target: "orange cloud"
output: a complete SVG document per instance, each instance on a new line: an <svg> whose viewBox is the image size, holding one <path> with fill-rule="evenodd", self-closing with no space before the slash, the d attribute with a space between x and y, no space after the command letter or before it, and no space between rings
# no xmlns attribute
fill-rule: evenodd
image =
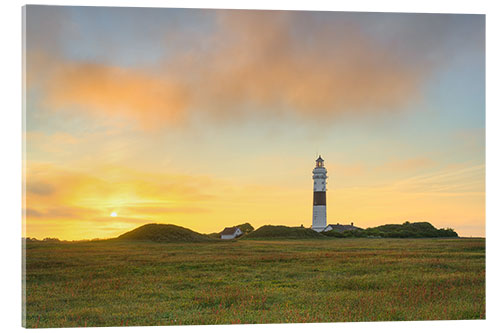
<svg viewBox="0 0 500 333"><path fill-rule="evenodd" d="M138 122L142 127L150 128L163 123L176 124L184 120L186 108L189 102L188 98L189 92L179 84L164 77L160 78L135 70L131 70L95 64L86 64L70 63L56 67L47 86L47 94L45 102L53 109L75 108L98 115L102 113L106 116L112 116Z"/></svg>
<svg viewBox="0 0 500 333"><path fill-rule="evenodd" d="M131 124L148 129L183 123L195 112L213 120L230 120L248 116L279 117L287 114L303 117L314 115L316 120L332 119L345 114L361 114L369 112L393 112L402 108L419 96L420 86L433 67L431 62L414 57L411 62L403 61L400 54L376 43L356 25L343 22L322 25L289 12L221 11L218 15L216 30L202 43L198 40L192 40L193 49L175 53L153 69L129 69L93 63L73 62L60 56L40 55L35 51L28 59L29 85L36 85L37 80L45 82L40 86L43 93L45 106L49 109L61 110L74 109L97 116L129 120ZM309 28L303 37L295 36L297 26Z"/></svg>
<svg viewBox="0 0 500 333"><path fill-rule="evenodd" d="M314 21L301 21L296 14L288 12L260 12L230 11L219 14L219 33L212 38L214 47L208 58L196 68L200 70L200 86L206 86L204 99L209 105L215 102L219 113L228 112L227 116L234 116L236 106L247 103L281 112L290 110L299 114L332 117L346 113L394 109L405 105L418 94L421 81L429 71L417 62L410 66L399 61L398 56L371 41L368 36L352 24L314 25ZM295 25L313 25L307 36L303 36L308 42L297 42L293 35ZM213 101L214 96L221 97Z"/></svg>

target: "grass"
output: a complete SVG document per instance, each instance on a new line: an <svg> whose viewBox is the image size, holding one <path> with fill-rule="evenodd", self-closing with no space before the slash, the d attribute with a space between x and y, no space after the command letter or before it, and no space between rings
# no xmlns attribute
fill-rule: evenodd
<svg viewBox="0 0 500 333"><path fill-rule="evenodd" d="M313 230L308 228L298 227L279 226L269 225L265 225L252 232L245 236L245 238L250 239L281 239L312 239L325 238L324 235Z"/></svg>
<svg viewBox="0 0 500 333"><path fill-rule="evenodd" d="M485 239L343 239L327 238L315 240L275 240L271 241L245 240L223 242L219 241L199 243L171 243L116 241L103 241L72 243L55 243L35 242L26 244L26 327L116 326L253 323L365 321L485 319Z"/></svg>

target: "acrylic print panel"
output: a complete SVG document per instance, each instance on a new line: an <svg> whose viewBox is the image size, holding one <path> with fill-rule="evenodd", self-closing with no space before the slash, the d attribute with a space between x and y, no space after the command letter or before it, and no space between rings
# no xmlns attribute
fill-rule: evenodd
<svg viewBox="0 0 500 333"><path fill-rule="evenodd" d="M370 321L485 319L485 169L485 85L485 19L483 15L325 12L47 6L24 7L26 92L24 180L24 216L23 325L29 327L187 325Z"/></svg>

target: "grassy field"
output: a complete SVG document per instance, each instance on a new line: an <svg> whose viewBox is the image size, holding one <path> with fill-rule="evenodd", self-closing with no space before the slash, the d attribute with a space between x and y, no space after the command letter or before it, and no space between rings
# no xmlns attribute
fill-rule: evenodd
<svg viewBox="0 0 500 333"><path fill-rule="evenodd" d="M485 239L327 239L323 240L291 240L269 241L247 240L223 242L165 244L148 242L105 241L73 243L27 243L26 252L26 327L109 326L305 322L427 320L474 319L485 318Z"/></svg>

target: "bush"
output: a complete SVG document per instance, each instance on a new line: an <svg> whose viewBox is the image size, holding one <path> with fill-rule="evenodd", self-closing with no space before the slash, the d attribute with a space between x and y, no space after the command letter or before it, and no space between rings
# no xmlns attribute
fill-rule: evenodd
<svg viewBox="0 0 500 333"><path fill-rule="evenodd" d="M250 239L267 239L271 238L292 239L305 239L324 238L324 235L313 230L308 228L293 227L281 226L265 225L252 232L245 236L245 238Z"/></svg>
<svg viewBox="0 0 500 333"><path fill-rule="evenodd" d="M235 226L238 227L244 234L249 233L253 231L254 231L254 227L249 223L248 222L240 225Z"/></svg>
<svg viewBox="0 0 500 333"><path fill-rule="evenodd" d="M458 234L452 228L442 229L436 229L433 225L428 222L418 222L412 223L407 221L402 224L389 224L371 228L368 228L364 230L350 230L342 232L335 231L333 230L323 233L325 236L339 238L359 238L363 237L378 238L425 238L448 237L458 237Z"/></svg>
<svg viewBox="0 0 500 333"><path fill-rule="evenodd" d="M407 221L402 224L388 224L364 230L365 234L371 236L379 236L387 238L422 238L445 237L458 237L458 234L452 229L436 229L430 222L416 222L412 223Z"/></svg>

